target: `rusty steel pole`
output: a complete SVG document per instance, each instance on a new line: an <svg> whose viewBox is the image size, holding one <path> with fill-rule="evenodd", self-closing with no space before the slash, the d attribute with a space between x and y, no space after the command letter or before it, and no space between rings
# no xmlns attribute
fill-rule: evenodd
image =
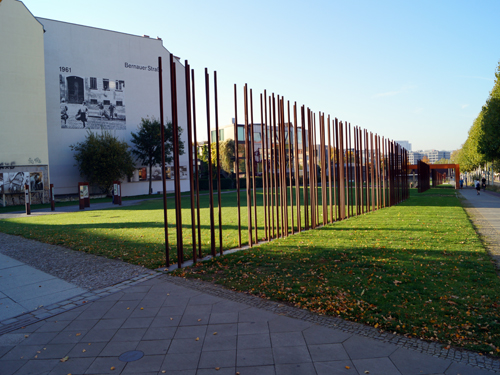
<svg viewBox="0 0 500 375"><path fill-rule="evenodd" d="M261 123L261 148L262 154L261 158L262 172L262 190L263 200L264 222L264 240L268 240L267 223L268 225L267 218L267 209L266 211L267 201L266 191L267 183L267 166L265 150L266 128L266 120L264 117L264 108L265 98L263 101L263 96L261 92L260 97L260 101Z"/></svg>
<svg viewBox="0 0 500 375"><path fill-rule="evenodd" d="M325 154L326 149L325 138L325 122L324 113L320 115L320 133L321 155L321 182L322 186L321 187L322 197L323 225L326 225L328 221L328 213L327 194L327 190L326 161L326 152Z"/></svg>
<svg viewBox="0 0 500 375"><path fill-rule="evenodd" d="M291 130L290 107L290 103L291 102L287 101L288 117L288 167L289 183L290 189L290 196L291 218L291 233L294 234L295 232L294 217L293 194L292 171L292 159L293 161L292 152L292 135Z"/></svg>
<svg viewBox="0 0 500 375"><path fill-rule="evenodd" d="M248 236L249 246L252 247L253 245L252 230L252 223L251 202L250 179L250 154L248 117L248 102L247 83L244 86L244 106L245 128L245 161L246 187L247 209L248 231Z"/></svg>
<svg viewBox="0 0 500 375"><path fill-rule="evenodd" d="M196 231L195 210L194 195L195 191L194 182L193 175L194 177L193 168L193 154L192 131L191 104L190 79L190 67L187 60L185 60L185 76L186 98L187 119L188 141L188 157L189 169L190 195L191 220L192 234L192 244L193 252L192 256L193 260L193 264L197 262L196 242Z"/></svg>
<svg viewBox="0 0 500 375"><path fill-rule="evenodd" d="M344 153L344 146L343 129L344 125L342 121L338 124L339 134L339 162L340 166L339 171L339 184L340 190L339 194L340 200L340 210L339 219L343 221L346 217L346 194L344 172L345 172Z"/></svg>
<svg viewBox="0 0 500 375"><path fill-rule="evenodd" d="M217 169L217 178L218 206L219 232L219 254L222 255L223 253L223 246L222 223L222 218L221 195L220 162L219 137L218 109L218 104L217 81L217 73L218 72L214 71L214 101L215 107L214 111L215 117L216 139L216 147Z"/></svg>
<svg viewBox="0 0 500 375"><path fill-rule="evenodd" d="M280 207L278 196L279 192L279 184L278 169L279 153L277 149L279 146L277 140L276 113L276 101L273 92L272 96L273 114L273 140L274 146L273 150L274 158L274 183L275 191L274 189L275 198L274 200L276 204L276 233L278 239L281 236L280 227L279 213Z"/></svg>
<svg viewBox="0 0 500 375"><path fill-rule="evenodd" d="M272 218L271 223L273 231L272 239L276 237L276 233L274 229L275 220L274 219L274 210L275 196L274 191L276 187L276 172L274 160L275 156L274 149L274 134L273 119L271 110L272 106L271 95L269 95L269 132L270 136L269 141L269 150L271 153L271 165L270 169L271 191L271 206L269 207Z"/></svg>
<svg viewBox="0 0 500 375"><path fill-rule="evenodd" d="M170 55L171 69L171 80L172 98L171 97L172 106L173 142L174 152L173 151L174 167L174 174L175 178L174 183L174 188L176 219L177 249L178 268L181 268L184 261L182 229L181 201L180 180L179 146L178 118L177 105L177 99L176 68L174 59L172 54Z"/></svg>
<svg viewBox="0 0 500 375"><path fill-rule="evenodd" d="M191 70L192 97L193 113L193 127L194 143L196 148L195 153L195 157L194 161L195 165L196 183L196 202L197 214L196 212L197 220L198 246L198 257L202 257L201 229L200 214L199 184L199 178L200 178L198 166L198 151L197 132L196 117L195 94L195 81L194 70Z"/></svg>
<svg viewBox="0 0 500 375"><path fill-rule="evenodd" d="M294 145L295 177L295 195L296 201L297 227L297 231L300 232L301 230L301 226L300 203L300 178L299 161L298 138L298 134L297 111L297 105L295 101L294 106L294 123L293 127L294 131Z"/></svg>
<svg viewBox="0 0 500 375"><path fill-rule="evenodd" d="M309 166L307 158L308 142L308 136L306 128L305 108L303 105L301 108L302 140L303 152L303 189L304 211L304 216L305 220L304 225L304 229L307 230L309 229L309 220L308 213L309 215L308 200L308 182Z"/></svg>
<svg viewBox="0 0 500 375"><path fill-rule="evenodd" d="M333 169L332 166L333 165L332 160L331 137L331 119L329 114L328 117L328 128L327 126L328 134L328 155L327 153L328 160L327 167L328 167L329 189L329 208L330 214L329 219L329 223L332 223L334 221L333 208L332 182Z"/></svg>
<svg viewBox="0 0 500 375"><path fill-rule="evenodd" d="M255 243L258 243L258 234L257 213L257 207L256 184L256 172L257 164L255 158L255 143L254 136L255 138L253 115L253 96L252 89L250 89L250 121L251 145L252 169L251 167L252 177L252 181L253 203L254 212L255 232Z"/></svg>
<svg viewBox="0 0 500 375"><path fill-rule="evenodd" d="M238 228L238 246L240 249L242 245L241 234L241 209L240 186L239 161L239 145L238 132L237 109L237 87L234 83L234 96L235 118L234 128L235 166L236 185L237 191L237 206Z"/></svg>
<svg viewBox="0 0 500 375"><path fill-rule="evenodd" d="M215 237L215 225L214 212L213 189L213 174L212 161L211 140L210 117L210 106L209 83L209 77L208 70L209 69L205 68L205 87L206 103L207 125L208 147L208 157L209 179L209 204L210 226L210 237L211 254L214 258L216 256Z"/></svg>
<svg viewBox="0 0 500 375"><path fill-rule="evenodd" d="M162 59L161 57L158 58L159 74L159 89L160 111L161 136L162 154L162 175L163 197L164 228L165 243L165 247L166 267L170 266L169 246L168 235L167 207L166 189L165 158L165 147L164 124L163 101L163 89L162 66Z"/></svg>

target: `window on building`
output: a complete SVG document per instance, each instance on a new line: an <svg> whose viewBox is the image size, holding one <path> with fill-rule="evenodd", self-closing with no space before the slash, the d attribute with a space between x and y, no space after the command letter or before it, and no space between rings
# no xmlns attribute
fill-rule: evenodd
<svg viewBox="0 0 500 375"><path fill-rule="evenodd" d="M116 101L116 106L123 106L123 101Z"/></svg>
<svg viewBox="0 0 500 375"><path fill-rule="evenodd" d="M110 89L109 83L109 79L103 79L103 90L109 91Z"/></svg>
<svg viewBox="0 0 500 375"><path fill-rule="evenodd" d="M244 127L242 126L238 126L238 141L245 141L245 134Z"/></svg>
<svg viewBox="0 0 500 375"><path fill-rule="evenodd" d="M211 135L210 142L215 142L216 133L213 129L211 132Z"/></svg>
<svg viewBox="0 0 500 375"><path fill-rule="evenodd" d="M254 141L256 142L260 142L261 140L261 133L259 132L254 132Z"/></svg>
<svg viewBox="0 0 500 375"><path fill-rule="evenodd" d="M110 105L110 103L111 105L110 100L103 100L103 105Z"/></svg>
<svg viewBox="0 0 500 375"><path fill-rule="evenodd" d="M116 90L119 91L123 91L125 85L123 80L116 80L115 85L116 83Z"/></svg>
<svg viewBox="0 0 500 375"><path fill-rule="evenodd" d="M90 104L97 105L98 103L97 99L90 99Z"/></svg>
<svg viewBox="0 0 500 375"><path fill-rule="evenodd" d="M90 77L90 89L98 90L97 89L97 78L95 77Z"/></svg>

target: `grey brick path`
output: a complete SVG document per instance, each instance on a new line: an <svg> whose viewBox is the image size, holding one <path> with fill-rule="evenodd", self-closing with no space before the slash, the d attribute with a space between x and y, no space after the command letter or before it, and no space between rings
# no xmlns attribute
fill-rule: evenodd
<svg viewBox="0 0 500 375"><path fill-rule="evenodd" d="M493 374L480 366L499 371L498 361L488 360L471 367L453 358L442 358L406 348L397 340L391 342L395 335L367 337L364 326L319 316L273 302L223 289L214 285L162 275L122 289L57 315L0 336L0 375L43 374L215 374L346 374L423 375L427 374L466 375ZM142 358L128 363L119 359L122 354L136 350L142 352ZM299 319L291 317L294 313L301 314Z"/></svg>

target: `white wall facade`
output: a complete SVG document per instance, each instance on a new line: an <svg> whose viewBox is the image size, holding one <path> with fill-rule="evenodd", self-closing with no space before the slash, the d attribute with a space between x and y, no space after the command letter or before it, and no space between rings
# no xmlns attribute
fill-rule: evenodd
<svg viewBox="0 0 500 375"><path fill-rule="evenodd" d="M50 161L50 175L56 194L73 194L77 192L78 181L85 181L79 174L70 145L83 141L88 131L99 132L103 130L109 131L119 139L128 142L131 146L131 132L137 132L141 119L149 116L159 118L159 88L158 57L162 56L163 74L163 90L165 121L171 119L169 52L163 47L161 40L110 31L46 19L37 18L45 29L45 76L48 146ZM184 66L176 59L179 126L186 129L186 116ZM148 194L148 181L139 181L139 174L137 171L131 181L122 181L122 196ZM188 168L188 158L186 153L180 157L180 167ZM153 192L162 191L161 180L153 181ZM181 182L181 191L189 190L187 174ZM187 130L183 130L182 139L187 150ZM173 181L167 181L167 191L174 191ZM78 113L79 109L87 111L84 120Z"/></svg>
<svg viewBox="0 0 500 375"><path fill-rule="evenodd" d="M15 0L2 0L0 4L0 187L0 197L2 203L15 204L22 203L18 191L21 186L30 179L30 173L35 173L39 176L43 176L37 195L38 200L44 200L48 193L48 175L49 157L47 137L44 55L44 32L43 27L32 15L22 2Z"/></svg>

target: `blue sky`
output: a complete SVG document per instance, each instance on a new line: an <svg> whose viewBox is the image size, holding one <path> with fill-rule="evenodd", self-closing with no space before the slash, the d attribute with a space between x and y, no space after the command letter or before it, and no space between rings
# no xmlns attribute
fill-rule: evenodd
<svg viewBox="0 0 500 375"><path fill-rule="evenodd" d="M494 74L500 58L500 0L463 1L455 0L384 1L293 1L255 0L251 1L153 0L139 1L119 0L24 0L25 5L36 16L140 35L160 36L167 49L182 60L187 59L196 73L199 132L206 137L202 105L203 71L206 66L211 74L217 70L219 95L219 125L229 124L233 116L233 84L237 83L240 97L245 83L257 94L266 89L312 109L316 113L320 111L394 140L409 140L413 150L426 149L455 150L466 140L468 130L485 102L494 83Z"/></svg>

